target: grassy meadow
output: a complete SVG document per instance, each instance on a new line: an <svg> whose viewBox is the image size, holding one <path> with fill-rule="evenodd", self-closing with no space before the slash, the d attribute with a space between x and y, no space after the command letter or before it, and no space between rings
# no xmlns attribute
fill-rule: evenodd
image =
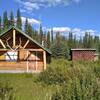
<svg viewBox="0 0 100 100"><path fill-rule="evenodd" d="M100 100L100 61L94 62L86 62L80 61L76 62L68 61L64 59L52 59L52 63L48 65L48 66L47 70L39 74L25 74L27 73L21 74L0 74L0 100ZM9 98L9 90L5 88L10 88L10 87L12 88L11 92L11 96L12 94L14 98ZM8 95L8 98L10 99L5 99L5 94Z"/></svg>

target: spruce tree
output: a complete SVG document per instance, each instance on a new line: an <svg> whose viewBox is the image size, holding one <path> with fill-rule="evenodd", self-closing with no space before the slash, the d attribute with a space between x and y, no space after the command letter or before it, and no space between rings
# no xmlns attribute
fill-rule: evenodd
<svg viewBox="0 0 100 100"><path fill-rule="evenodd" d="M71 32L69 32L68 40L68 44L69 48L73 48L74 47L73 42L74 38L73 40L73 33Z"/></svg>
<svg viewBox="0 0 100 100"><path fill-rule="evenodd" d="M57 45L60 45L61 41L61 39L60 32L57 32L56 35L56 41Z"/></svg>
<svg viewBox="0 0 100 100"><path fill-rule="evenodd" d="M47 48L50 48L50 32L48 30L47 37Z"/></svg>
<svg viewBox="0 0 100 100"><path fill-rule="evenodd" d="M24 29L26 34L28 34L28 19L26 17L25 25Z"/></svg>
<svg viewBox="0 0 100 100"><path fill-rule="evenodd" d="M9 23L7 13L7 12L6 10L3 14L3 21L4 29L9 27Z"/></svg>
<svg viewBox="0 0 100 100"><path fill-rule="evenodd" d="M31 38L33 33L33 32L31 24L28 23L27 32L27 33Z"/></svg>
<svg viewBox="0 0 100 100"><path fill-rule="evenodd" d="M10 25L13 26L14 26L14 19L13 12L11 10L10 17Z"/></svg>
<svg viewBox="0 0 100 100"><path fill-rule="evenodd" d="M22 23L20 10L19 8L17 11L17 27L20 29L22 29Z"/></svg>
<svg viewBox="0 0 100 100"><path fill-rule="evenodd" d="M83 48L83 41L81 36L78 42L78 48Z"/></svg>
<svg viewBox="0 0 100 100"><path fill-rule="evenodd" d="M53 36L53 28L51 31L51 41L52 43L54 39Z"/></svg>
<svg viewBox="0 0 100 100"><path fill-rule="evenodd" d="M34 30L35 37L34 38L34 39L39 42L40 38L39 40L39 34L37 30Z"/></svg>
<svg viewBox="0 0 100 100"><path fill-rule="evenodd" d="M40 38L39 42L42 44L43 37L43 33L42 26L41 24L40 27L39 32Z"/></svg>

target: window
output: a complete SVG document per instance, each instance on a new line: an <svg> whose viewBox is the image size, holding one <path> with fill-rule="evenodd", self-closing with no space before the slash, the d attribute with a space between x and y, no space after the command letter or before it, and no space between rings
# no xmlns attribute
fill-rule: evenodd
<svg viewBox="0 0 100 100"><path fill-rule="evenodd" d="M18 55L17 57L17 52L15 51L9 51L11 52L7 52L5 55L6 57L6 61L17 61Z"/></svg>

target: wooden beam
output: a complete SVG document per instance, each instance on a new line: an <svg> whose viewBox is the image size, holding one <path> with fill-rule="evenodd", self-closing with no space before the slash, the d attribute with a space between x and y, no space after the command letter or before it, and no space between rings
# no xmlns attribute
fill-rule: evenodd
<svg viewBox="0 0 100 100"><path fill-rule="evenodd" d="M43 52L43 49L26 49L24 50L35 51L39 51Z"/></svg>
<svg viewBox="0 0 100 100"><path fill-rule="evenodd" d="M27 73L29 70L29 66L28 55L28 50L27 52Z"/></svg>
<svg viewBox="0 0 100 100"><path fill-rule="evenodd" d="M16 45L16 32L17 31L13 30L13 47L17 46Z"/></svg>
<svg viewBox="0 0 100 100"><path fill-rule="evenodd" d="M6 47L1 39L0 38L0 42L4 49L6 49Z"/></svg>
<svg viewBox="0 0 100 100"><path fill-rule="evenodd" d="M46 70L46 51L43 51L43 60L44 66L44 70Z"/></svg>
<svg viewBox="0 0 100 100"><path fill-rule="evenodd" d="M29 42L29 40L27 40L27 41L23 47L25 49Z"/></svg>
<svg viewBox="0 0 100 100"><path fill-rule="evenodd" d="M36 72L38 68L37 56L38 58L38 52L36 50L36 59L35 57L36 61Z"/></svg>

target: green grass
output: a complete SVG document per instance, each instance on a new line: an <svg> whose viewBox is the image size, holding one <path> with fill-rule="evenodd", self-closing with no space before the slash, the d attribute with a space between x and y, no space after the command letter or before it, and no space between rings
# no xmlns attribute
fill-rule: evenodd
<svg viewBox="0 0 100 100"><path fill-rule="evenodd" d="M25 74L0 74L0 83L8 84L9 86L13 88L14 92L13 90L16 100L51 100L52 95L57 91L60 91L61 87L60 85L62 84L53 84L49 85L45 84L40 81L37 82L37 80L39 77L39 75L37 74L27 74L23 73ZM62 75L64 77L65 74L67 76L64 78L68 78L67 77L71 79L72 77L72 80L74 76L76 77L77 75L77 78L81 78L82 77L84 79L85 76L84 77L82 76L81 75L86 75L84 74L87 73L87 76L86 77L90 75L91 73L95 73L94 74L98 81L98 84L100 84L100 61L96 62L81 62L83 61L76 62L68 61L65 59L61 59L55 60L57 59L52 59L52 63L49 65L47 66L53 69L54 74L51 73L52 76L56 78L53 78L52 79L56 80L54 79L57 78L58 80L60 75ZM56 69L56 68L60 68L61 74L60 74L58 69L58 73ZM70 82L71 81L67 81L66 84L69 84ZM46 73L50 75L51 74L47 73L49 72L47 69L48 72ZM58 75L58 76L56 76L54 75ZM80 73L82 72L83 74ZM73 73L74 71L74 75ZM50 78L52 77L48 77ZM45 80L44 78L43 80ZM82 69L79 69L80 68ZM91 70L93 71L90 71Z"/></svg>
<svg viewBox="0 0 100 100"><path fill-rule="evenodd" d="M57 88L57 86L55 86L51 85L53 86L42 85L41 83L33 82L35 81L37 76L36 75L28 74L29 75L25 74L0 74L0 83L10 84L8 85L12 87L13 87L15 96L16 98L16 100L50 100L52 94Z"/></svg>

